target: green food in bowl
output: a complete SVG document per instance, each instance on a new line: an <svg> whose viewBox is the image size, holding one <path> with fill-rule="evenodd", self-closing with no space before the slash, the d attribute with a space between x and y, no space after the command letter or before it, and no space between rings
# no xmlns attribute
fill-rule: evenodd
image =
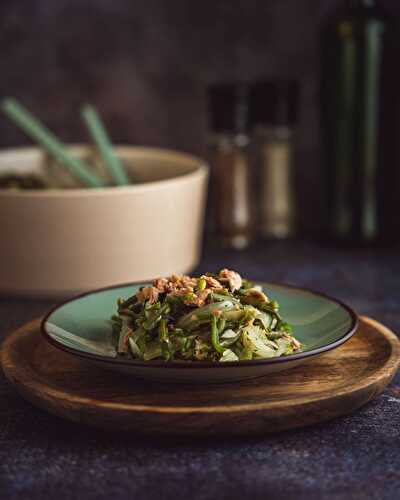
<svg viewBox="0 0 400 500"><path fill-rule="evenodd" d="M42 178L36 175L32 174L20 175L12 173L5 174L0 174L0 189L28 190L35 189L45 189L48 187Z"/></svg>
<svg viewBox="0 0 400 500"><path fill-rule="evenodd" d="M263 292L261 288L242 278L237 272L223 268L218 275L209 273L200 277L174 276L154 280L151 286L142 287L128 298L119 300L117 314L112 316L115 346L121 356L129 355L136 359L147 361L158 359L168 361L176 360L189 361L207 361L220 362L270 358L287 355L301 350L301 343L291 335L292 327L281 318L278 302L269 299Z"/></svg>

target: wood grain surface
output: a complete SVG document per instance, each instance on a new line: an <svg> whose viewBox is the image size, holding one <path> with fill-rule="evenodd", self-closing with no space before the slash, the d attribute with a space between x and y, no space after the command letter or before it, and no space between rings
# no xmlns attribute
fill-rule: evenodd
<svg viewBox="0 0 400 500"><path fill-rule="evenodd" d="M348 342L336 349L290 370L239 383L211 385L198 385L149 383L92 366L49 345L39 334L39 320L28 323L10 335L2 345L1 358L4 373L24 398L41 408L64 418L101 428L157 435L252 434L278 431L312 424L350 413L377 396L392 379L400 363L400 343L395 334L374 320L362 316L358 332Z"/></svg>

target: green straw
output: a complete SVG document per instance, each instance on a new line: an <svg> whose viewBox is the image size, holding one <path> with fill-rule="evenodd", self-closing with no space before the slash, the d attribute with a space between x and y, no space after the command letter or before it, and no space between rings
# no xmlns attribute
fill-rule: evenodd
<svg viewBox="0 0 400 500"><path fill-rule="evenodd" d="M6 98L1 105L2 109L6 115L18 125L24 132L35 140L58 162L66 168L89 187L101 187L105 186L105 182L100 178L90 171L90 167L81 160L71 155L62 142L51 132L36 119L33 115L14 99Z"/></svg>
<svg viewBox="0 0 400 500"><path fill-rule="evenodd" d="M104 162L110 173L116 185L122 186L123 185L128 185L130 181L122 164L114 152L111 142L103 125L99 115L94 107L85 104L81 111L82 117L90 133L93 140L99 149Z"/></svg>

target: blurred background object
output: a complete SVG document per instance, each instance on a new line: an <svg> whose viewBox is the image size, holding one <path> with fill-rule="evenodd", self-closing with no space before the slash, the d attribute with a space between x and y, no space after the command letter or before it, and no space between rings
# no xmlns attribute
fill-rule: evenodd
<svg viewBox="0 0 400 500"><path fill-rule="evenodd" d="M298 116L299 89L298 82L294 80L276 80L274 81L256 81L252 86L250 105L250 113L253 126L254 164L257 185L256 189L258 201L258 225L261 236L269 238L282 238L293 237L296 233L296 221L297 215L296 198L294 186L295 177L294 166L294 131Z"/></svg>
<svg viewBox="0 0 400 500"><path fill-rule="evenodd" d="M331 13L324 24L322 43L322 82L321 103L324 150L322 164L325 175L326 210L325 217L327 235L333 239L356 243L391 243L399 239L400 221L398 214L398 205L400 198L400 157L399 153L400 131L399 125L400 101L399 95L400 79L398 64L400 54L399 27L395 21L386 14L378 0L349 0L338 3L338 8Z"/></svg>
<svg viewBox="0 0 400 500"><path fill-rule="evenodd" d="M130 146L115 147L115 153L123 165L128 176L137 181L127 186L96 188L78 186L62 185L63 177L57 177L57 188L30 190L0 189L0 294L27 295L38 297L64 296L121 282L143 282L158 276L189 272L199 263L203 229L203 219L208 173L205 161L191 155L162 149ZM17 172L22 168L37 172L50 169L59 170L40 148L33 147L27 148L20 147L0 150L0 171L5 167ZM93 156L99 155L90 144L66 148L69 155L91 166Z"/></svg>
<svg viewBox="0 0 400 500"><path fill-rule="evenodd" d="M208 127L206 86L220 82L296 80L301 90L296 131L296 149L294 159L294 183L291 188L296 194L296 231L299 238L326 232L327 205L323 182L335 159L323 155L322 136L319 118L320 106L319 83L322 71L332 78L331 95L335 94L335 62L327 52L321 58L321 49L336 45L332 40L322 44L321 28L327 37L326 19L330 19L329 26L336 25L332 13L338 6L349 8L350 0L302 0L300 8L298 0L253 0L188 2L183 0L135 2L127 0L33 0L27 3L20 0L3 0L0 5L1 71L0 96L12 95L19 99L66 143L85 142L88 136L78 117L81 104L90 101L99 111L115 144L134 144L179 149L205 157L208 151ZM379 189L383 190L392 185L397 164L391 151L379 148ZM0 123L0 148L31 144L12 124L2 119ZM383 0L379 3L393 19L400 15L400 1ZM399 71L395 62L386 66L389 79L385 89L393 89ZM395 137L396 131L389 118L383 138L380 134L378 143ZM381 215L389 233L393 217ZM363 50L357 40L353 57L358 58ZM365 140L346 132L353 143ZM380 32L373 21L370 33ZM348 167L342 183L346 184L349 171ZM325 102L334 102L326 93ZM364 112L357 112L362 122ZM326 60L329 69L322 69Z"/></svg>
<svg viewBox="0 0 400 500"><path fill-rule="evenodd" d="M249 100L249 87L246 83L214 84L208 88L210 123L211 131L209 135L210 159L211 169L210 221L213 238L225 246L241 250L248 246L254 236L256 195L252 181L252 159L250 143Z"/></svg>

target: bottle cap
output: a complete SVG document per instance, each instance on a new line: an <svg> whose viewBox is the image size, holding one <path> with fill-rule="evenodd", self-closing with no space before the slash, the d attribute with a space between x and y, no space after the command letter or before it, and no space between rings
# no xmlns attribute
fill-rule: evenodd
<svg viewBox="0 0 400 500"><path fill-rule="evenodd" d="M208 95L210 122L211 129L216 132L245 133L249 130L249 84L242 82L237 82L233 83L222 83L210 85L207 90Z"/></svg>
<svg viewBox="0 0 400 500"><path fill-rule="evenodd" d="M295 80L283 80L269 81L265 80L252 83L250 94L250 120L253 125L292 125L296 124L298 117L299 89L299 83Z"/></svg>

